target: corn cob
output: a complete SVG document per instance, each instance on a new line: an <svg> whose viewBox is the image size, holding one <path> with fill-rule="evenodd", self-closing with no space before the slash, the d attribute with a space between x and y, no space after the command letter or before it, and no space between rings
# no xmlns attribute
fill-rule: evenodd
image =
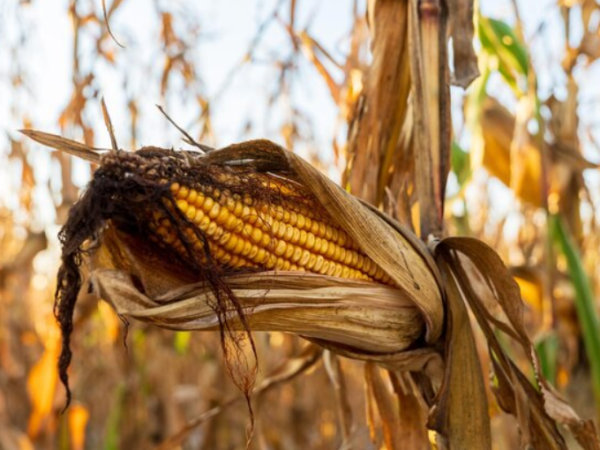
<svg viewBox="0 0 600 450"><path fill-rule="evenodd" d="M266 330L279 329L299 333L327 343L374 352L403 350L422 336L425 324L408 301L422 292L409 269L413 283L404 285L403 273L393 267L386 252L381 252L381 237L389 237L392 250L398 248L405 241L380 229L369 246L395 275L396 284L349 236L356 234L369 241L364 229L374 223L376 231L384 225L361 209L351 222L341 215L339 224L326 208L331 204L338 210L353 206L351 202L312 188L311 182L320 182L304 162L265 141L257 141L246 149L235 147L204 155L147 147L135 152L111 151L101 154L83 145L41 133L35 133L35 139L98 164L98 168L83 195L72 208L59 236L62 246L62 260L57 279L55 312L62 334L62 347L59 359L59 376L67 391L67 404L70 399L68 370L72 355L70 346L74 312L83 281L81 264L90 254L98 252L92 260L93 271L106 279L94 278L94 287L116 305L123 299L130 308L133 291L121 290L124 280L145 295L169 298L182 283L203 291L194 297L201 308L210 309L211 327L219 326L224 351L231 341L243 355L238 332L250 333L250 325ZM269 289L250 285L263 278L250 273L263 271L298 271L392 285L393 289L365 285L318 277L294 277L280 279L277 273L265 274ZM285 291L286 299L272 297L273 303L257 316L252 306L262 301L254 292L268 297L274 282L282 282L278 295ZM170 255L145 246L147 238L179 256L183 264L159 267L161 259ZM311 322L310 315L329 311L333 315L319 327L299 326L300 319ZM376 300L372 309L360 302L372 296ZM158 303L148 297L148 302L137 306L145 308ZM222 277L245 271L249 277ZM182 324L196 317L176 317ZM200 288L194 284L201 279L204 285ZM159 318L155 323L168 324ZM418 275L424 275L420 264ZM287 308L297 303L300 308Z"/></svg>
<svg viewBox="0 0 600 450"><path fill-rule="evenodd" d="M343 278L367 280L390 284L390 279L373 261L361 252L359 248L344 231L338 228L324 210L318 205L310 205L303 201L286 201L281 204L270 204L266 202L258 202L248 195L233 194L228 190L199 185L194 189L175 182L169 187L177 208L188 220L190 224L200 230L208 240L212 258L220 264L232 268L254 268L267 270L304 271ZM186 251L173 223L164 213L155 212L151 227L163 244L174 249L181 255L185 255ZM204 253L204 245L190 226L183 233L184 237L199 254Z"/></svg>

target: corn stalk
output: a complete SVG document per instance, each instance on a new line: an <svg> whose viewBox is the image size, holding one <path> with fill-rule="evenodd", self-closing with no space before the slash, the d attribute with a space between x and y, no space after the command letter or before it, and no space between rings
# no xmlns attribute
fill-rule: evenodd
<svg viewBox="0 0 600 450"><path fill-rule="evenodd" d="M351 192L378 206L382 206L384 193L392 200L385 207L388 212L419 231L420 238L427 241L443 236L444 189L449 168L451 124L450 120L449 79L466 88L476 74L476 62L471 43L473 36L473 6L471 2L428 0L401 2L380 0L369 2L369 22L372 32L373 64L367 69L365 88L358 102L349 134L349 164L346 183ZM503 275L505 268L494 253L479 243L448 237L432 247L442 274L446 304L445 369L443 382L429 412L429 427L438 431L438 446L445 448L491 448L491 435L483 377L467 310L474 314L490 346L493 368L503 388L495 392L502 409L515 414L520 422L522 445L540 448L566 448L552 421L565 422L566 417L558 415L547 400L529 406L524 399L535 393L514 370L514 365L495 342L492 327L499 327L524 347L537 375L539 363L532 346L522 327L520 294L514 281ZM497 279L491 285L502 280L502 289L495 292L508 323L495 323L494 316L482 302L484 295L477 285L477 272L485 279ZM591 423L585 424L571 415L570 423L580 441L594 447L598 445ZM453 39L456 77L449 76L449 63L446 48L449 27ZM382 419L390 421L389 408L381 398L381 392L371 381ZM399 445L392 434L386 433L388 447L395 448ZM407 196L389 188L405 187L411 193ZM538 378L543 392L549 389L543 378ZM530 413L539 418L539 423L531 424ZM406 180L402 183L389 182L395 178ZM502 299L510 291L511 301ZM505 394L513 398L509 406ZM491 266L502 272L492 273ZM422 448L422 444L415 444L413 448ZM498 357L505 362L497 365ZM376 380L372 372L369 379ZM470 267L470 274L463 268Z"/></svg>

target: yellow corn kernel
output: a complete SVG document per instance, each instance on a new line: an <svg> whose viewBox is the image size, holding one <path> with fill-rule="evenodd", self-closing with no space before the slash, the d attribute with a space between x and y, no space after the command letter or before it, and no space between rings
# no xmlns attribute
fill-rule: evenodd
<svg viewBox="0 0 600 450"><path fill-rule="evenodd" d="M153 237L186 257L187 253L180 239L184 239L198 252L205 252L204 238L209 248L213 261L233 269L252 267L265 270L308 271L330 276L375 281L392 284L387 274L362 252L360 247L342 231L319 205L311 208L307 199L298 200L294 205L290 199L272 205L255 201L250 195L233 193L227 189L221 190L202 185L184 186L179 183L171 183L169 187L177 208L189 222L189 228L178 233L170 218L160 213L153 214L151 228L155 233Z"/></svg>

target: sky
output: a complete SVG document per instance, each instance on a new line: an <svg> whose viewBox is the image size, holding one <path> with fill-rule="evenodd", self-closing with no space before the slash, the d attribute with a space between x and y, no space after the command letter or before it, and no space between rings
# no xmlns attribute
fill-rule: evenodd
<svg viewBox="0 0 600 450"><path fill-rule="evenodd" d="M0 74L6 73L12 58L5 50L7 40L15 42L17 30L12 20L15 8L19 8L19 14L28 25L27 41L24 50L33 87L32 98L36 106L29 109L38 128L58 132L56 119L69 99L71 84L72 28L68 14L68 0L43 1L33 0L28 7L18 6L18 0L3 0L0 7L0 19L4 36L0 41ZM258 26L273 9L278 0L233 0L221 1L171 1L168 9L181 10L197 18L202 29L195 55L199 62L203 87L209 99L217 93L228 73L243 57ZM111 27L117 39L125 45L125 49L117 49L128 63L137 65L156 63L146 71L156 75L162 68L162 62L151 59L157 53L153 44L160 27L152 3L147 0L126 0L111 20ZM237 79L217 105L214 117L219 144L240 140L240 125L270 89L273 81L259 66ZM352 0L302 0L297 2L297 23L299 28L310 22L310 31L332 53L341 57L346 44L343 39L351 25ZM335 122L336 110L321 79L315 70L307 66L301 68L301 91L295 92L293 100L311 117L318 117L314 129L320 144L329 145ZM559 62L562 49L558 11L553 0L519 1L527 35L532 35L544 19L557 31L556 39L539 47L544 51L541 60ZM98 72L100 89L108 104L115 123L127 123L126 97L131 87L125 88L110 68L100 66ZM147 143L167 143L175 134L165 133L164 120L157 111L150 114L141 134ZM273 53L282 53L289 48L289 39L279 23L272 23L265 34L264 48ZM481 5L482 13L513 22L512 2L506 0L482 0ZM17 126L10 110L11 88L4 83L0 84L0 126L11 131ZM161 99L157 92L150 89L143 107L151 110ZM555 70L539 72L540 86L552 86ZM99 9L102 0L79 1L84 7L91 2ZM86 60L86 47L82 45L82 60ZM107 145L108 136L97 135L103 142ZM273 131L266 126L256 134ZM132 84L145 85L139 77ZM285 17L288 8L284 6L281 11ZM261 117L260 110L254 115Z"/></svg>
<svg viewBox="0 0 600 450"><path fill-rule="evenodd" d="M69 0L19 2L15 0L2 0L0 4L0 142L0 199L9 206L17 202L15 187L19 180L19 167L8 165L6 139L23 126L21 113L26 111L36 129L60 134L57 119L71 96L72 56L72 24L67 13ZM133 95L143 97L138 109L143 112L139 129L140 145L183 146L177 131L169 125L154 105L163 104L175 120L193 132L198 130L193 96L174 80L176 96L162 100L157 84L164 62L156 45L160 29L153 3L147 0L126 0L111 19L111 27L115 36L126 48L120 49L110 43L120 55L119 63L128 65L129 78L125 84L120 71L90 58L93 53L93 34L81 43L82 66L95 64L96 85L108 104L118 140L122 146L129 140L127 100ZM200 66L198 88L209 100L221 91L224 79L243 57L259 26L272 11L278 0L182 1L161 2L178 16L190 19L176 24L182 27L199 25L200 34L192 53ZM275 79L268 64L258 64L236 77L211 110L216 141L207 143L220 146L243 139L266 137L283 144L279 131L287 110L285 104L276 105L274 113L268 114L264 98L274 89ZM554 0L518 1L526 36L536 36L532 41L532 51L542 93L560 95L560 56L563 50L562 29L559 12ZM307 61L300 60L298 75L289 100L308 118L307 126L314 135L319 155L325 163L332 162L331 141L336 129L337 109L321 77ZM349 43L345 39L351 26L352 0L298 0L296 26L301 29L308 24L310 33L340 61ZM264 33L258 58L266 60L289 51L290 41L282 25L274 20ZM590 111L582 116L595 121L600 85L589 78L599 74L593 70L581 75L582 97L587 99L581 107ZM33 145L30 156L35 165L36 179L56 184L51 176L56 170L46 149ZM515 23L511 0L481 0L482 13ZM87 113L96 130L96 146L109 147L110 142L102 121L98 98L96 108L89 108ZM20 64L24 65L28 74L28 93L15 92L5 80ZM84 187L90 173L85 164L74 163L74 181ZM499 81L491 86L505 103L510 104L512 95ZM92 7L101 8L101 0L79 0L82 10ZM42 188L36 195L39 203L51 201L52 190L44 193ZM597 151L586 145L587 157L599 162ZM20 42L20 57L10 54L9 49L16 42ZM250 133L243 133L249 116L254 125ZM329 176L336 179L341 172L331 165ZM288 6L280 8L282 20L287 20ZM53 219L50 212L42 213L41 222ZM600 189L598 178L591 175L589 182ZM456 87L452 97L457 100L464 94ZM541 23L546 23L546 32L538 33ZM501 211L509 207L508 201L500 204ZM24 27L28 31L23 35L18 34ZM18 20L27 26L19 28ZM309 150L301 147L300 154Z"/></svg>
<svg viewBox="0 0 600 450"><path fill-rule="evenodd" d="M32 55L29 62L33 69L32 77L35 81L35 121L38 128L57 131L56 119L69 98L71 78L72 28L67 15L68 0L51 1L34 1L30 7L24 8L22 15L32 26L25 51ZM259 23L263 22L278 2L271 0L237 1L225 2L172 2L168 9L189 11L190 15L197 17L202 29L198 45L194 52L199 62L201 78L207 97L211 98L219 91L228 73L243 57ZM131 65L149 61L155 53L155 45L147 45L156 40L159 30L157 16L147 0L126 0L111 21L111 27L118 40L123 42L125 49L118 49ZM244 72L244 77L237 79L220 102L215 113L215 126L221 144L239 139L240 124L254 104L260 104L265 92L272 88L272 79L265 80L265 71L258 68ZM297 22L301 25L311 20L311 29L328 48L339 54L340 42L351 26L351 1L342 0L326 2L304 0L299 3ZM324 101L329 93L316 74L307 74L302 93L293 99L310 115L319 115L317 134L330 136L335 111L332 102ZM100 88L108 104L115 123L123 122L128 110L124 106L127 93L113 71L103 69L98 70ZM289 39L279 24L273 23L265 34L265 50L280 53L282 48L289 49ZM142 130L146 143L165 143L164 128L156 125L166 122L156 110L155 118ZM0 126L10 128L11 120L8 103L0 104ZM158 92L148 92L146 106L153 108L161 100ZM156 76L162 69L162 61L153 60L156 64L148 70ZM3 51L0 68L11 63ZM10 97L9 89L3 85L2 98ZM5 23L4 29L11 30L11 25ZM282 15L287 13L287 8L281 8ZM104 144L108 144L108 136L104 136ZM137 80L141 86L146 80ZM80 54L85 55L85 47Z"/></svg>

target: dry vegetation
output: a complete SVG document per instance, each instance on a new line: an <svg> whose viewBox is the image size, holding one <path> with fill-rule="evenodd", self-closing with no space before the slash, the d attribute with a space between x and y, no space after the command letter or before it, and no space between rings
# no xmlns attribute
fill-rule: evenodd
<svg viewBox="0 0 600 450"><path fill-rule="evenodd" d="M353 449L600 449L596 428L600 415L600 294L598 162L594 123L582 115L581 81L600 55L600 7L595 0L563 1L554 6L566 42L551 91L541 90L532 42L549 32L544 26L527 36L515 1L510 23L484 16L465 0L373 0L354 4L344 51L328 49L297 16L302 1L279 1L260 21L242 59L227 73L216 93L207 95L196 47L205 40L199 20L185 8L153 2L149 13L160 27L157 44L135 68L130 59L141 44L128 39L129 22L116 20L130 0L101 1L71 1L67 12L73 24L72 92L56 122L63 137L36 131L31 74L26 52L29 2L14 2L2 12L15 34L0 43L14 62L0 81L11 88L11 121L0 157L0 177L7 179L0 203L0 449L234 449ZM219 141L212 114L234 83L258 66L266 66L274 87L260 108L279 118L277 137L287 150L267 141L252 141L213 150ZM281 245L281 257L245 259L221 249L188 195L193 190L235 210L242 199L268 227L241 218L243 226ZM307 69L319 75L339 113L331 141L332 162L318 151L313 129L319 117L306 117L293 93L306 80L298 73ZM193 117L180 131L190 153L153 148L138 152L151 112L140 108L150 84L173 116ZM317 265L317 252L276 231L290 205L323 225L322 254L338 252L339 264ZM129 121L116 122L103 100L102 74L109 71L121 82L127 99L121 107ZM265 51L265 35L275 27L287 37L285 48L276 53ZM72 167L91 170L92 182L82 198ZM324 174L329 164L342 173L341 190ZM242 138L257 134L254 116L243 124ZM107 128L111 149L102 149L97 132ZM63 413L68 365L71 405ZM61 150L48 156L37 143ZM45 176L38 168L45 163L53 168ZM243 240L233 224L229 234ZM61 225L62 256L57 237Z"/></svg>

